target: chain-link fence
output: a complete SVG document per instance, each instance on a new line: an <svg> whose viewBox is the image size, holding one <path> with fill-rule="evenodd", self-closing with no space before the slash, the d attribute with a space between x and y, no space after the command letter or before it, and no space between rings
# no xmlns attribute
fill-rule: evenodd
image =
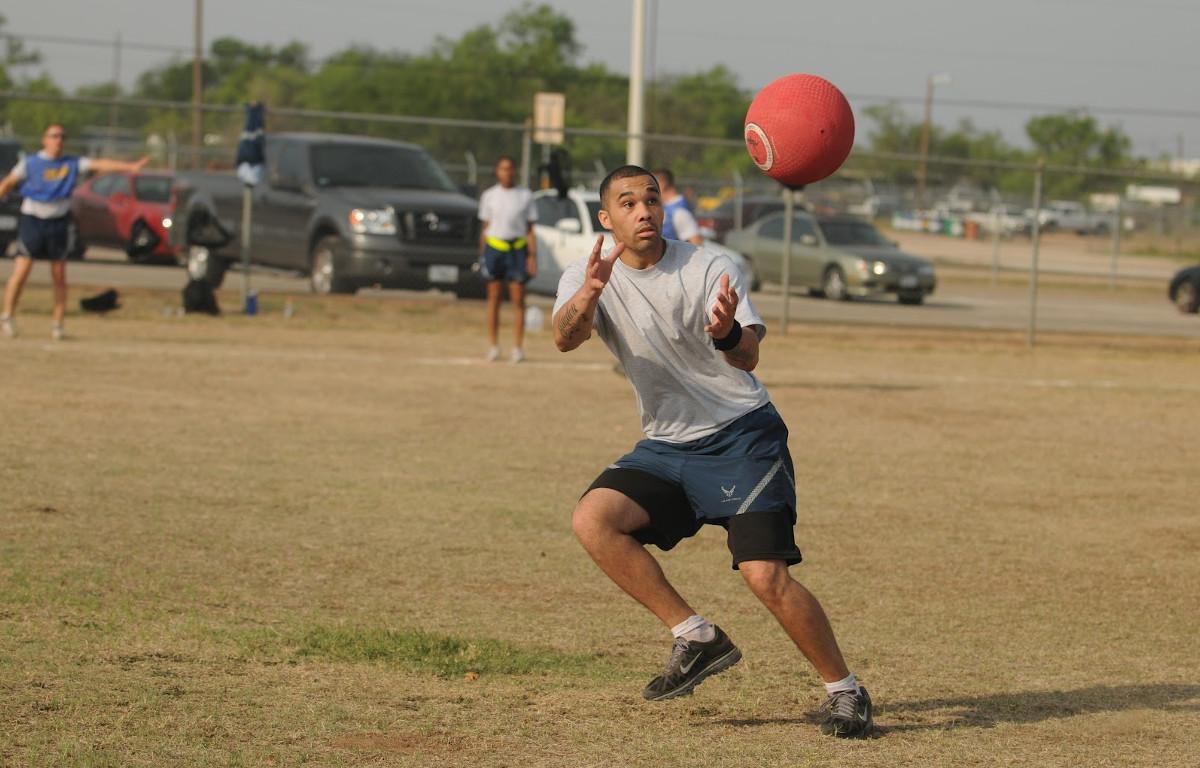
<svg viewBox="0 0 1200 768"><path fill-rule="evenodd" d="M1085 275L1107 280L1162 279L1184 262L1200 260L1200 221L1196 212L1197 179L1146 168L1118 170L854 151L838 174L803 191L802 203L813 212L844 211L873 220L886 238L942 263L990 271L993 279L1007 271L1029 271L1036 252L1045 271ZM156 167L172 169L230 169L244 118L241 106L203 105L201 145L192 146L193 106L189 103L0 93L0 120L29 149L36 148L41 126L52 120L66 123L75 151L130 157L149 153ZM493 162L501 153L517 157L531 186L545 186L549 179L539 172L552 148L532 144L530 125L489 121L289 109L268 110L268 131L337 132L415 142L429 150L467 191L489 186ZM650 134L643 138L648 165L674 168L680 186L692 201L702 224L715 239L783 206L779 187L755 169L740 140ZM606 171L625 161L626 132L585 129L567 125L563 148L569 151L572 183L594 188ZM721 168L720 174L695 170Z"/></svg>

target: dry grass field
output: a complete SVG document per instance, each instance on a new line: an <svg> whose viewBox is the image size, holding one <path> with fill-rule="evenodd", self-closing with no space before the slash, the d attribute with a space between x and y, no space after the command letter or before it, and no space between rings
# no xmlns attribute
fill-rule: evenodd
<svg viewBox="0 0 1200 768"><path fill-rule="evenodd" d="M746 661L679 701L647 705L639 691L667 659L670 635L599 574L570 534L571 505L597 472L641 437L631 393L598 342L561 356L544 332L531 339L528 365L482 364L479 304L400 299L297 299L297 316L285 322L271 296L261 318L162 317L169 294L130 291L110 318L70 318L71 341L49 344L47 290L31 287L19 339L0 343L0 764L18 766L1075 766L1200 765L1200 516L1198 512L1200 345L1193 341L1046 335L1035 352L1016 334L803 326L766 340L760 374L790 426L801 504L798 540L807 560L794 573L824 600L852 667L875 695L879 737L858 743L822 739L811 719L824 691L782 633L730 569L720 531L709 529L661 559L680 589L743 648Z"/></svg>

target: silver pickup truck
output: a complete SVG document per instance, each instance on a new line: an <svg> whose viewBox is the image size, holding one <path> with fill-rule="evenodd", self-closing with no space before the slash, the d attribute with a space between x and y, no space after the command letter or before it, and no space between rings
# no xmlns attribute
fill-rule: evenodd
<svg viewBox="0 0 1200 768"><path fill-rule="evenodd" d="M350 293L365 286L422 289L438 286L465 296L482 293L482 283L477 274L479 226L476 201L460 192L438 163L417 145L348 135L287 133L269 135L266 140L266 167L263 182L252 188L251 264L308 274L315 293ZM186 254L191 276L219 287L228 266L240 263L243 185L233 173L183 173L178 177L176 215L169 239Z"/></svg>

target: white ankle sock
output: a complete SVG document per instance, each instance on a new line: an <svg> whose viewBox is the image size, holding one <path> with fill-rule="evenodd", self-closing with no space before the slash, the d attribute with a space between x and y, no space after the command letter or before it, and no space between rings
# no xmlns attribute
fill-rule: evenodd
<svg viewBox="0 0 1200 768"><path fill-rule="evenodd" d="M672 628L672 635L677 638L681 637L689 641L710 642L716 637L715 628L700 615L694 615Z"/></svg>
<svg viewBox="0 0 1200 768"><path fill-rule="evenodd" d="M831 694L844 691L852 691L857 693L861 690L853 673L843 679L832 683L824 683L827 694Z"/></svg>

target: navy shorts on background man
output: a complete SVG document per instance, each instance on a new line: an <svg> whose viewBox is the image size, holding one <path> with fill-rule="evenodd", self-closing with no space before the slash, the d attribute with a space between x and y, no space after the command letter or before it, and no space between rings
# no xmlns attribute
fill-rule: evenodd
<svg viewBox="0 0 1200 768"><path fill-rule="evenodd" d="M20 255L25 255L37 260L65 260L75 251L77 240L76 228L71 215L50 219L43 219L23 214L20 218L18 229L18 251Z"/></svg>

